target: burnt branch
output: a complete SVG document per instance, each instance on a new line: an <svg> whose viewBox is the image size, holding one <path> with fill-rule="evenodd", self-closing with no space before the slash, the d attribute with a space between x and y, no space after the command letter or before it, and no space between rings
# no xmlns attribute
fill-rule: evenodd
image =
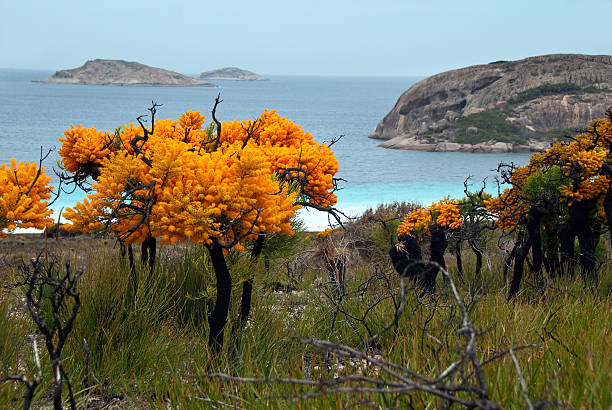
<svg viewBox="0 0 612 410"><path fill-rule="evenodd" d="M220 143L221 137L221 124L217 118L216 115L216 110L218 106L223 100L220 99L220 92L216 98L215 97L215 102L212 111L212 118L216 125L216 137L213 144L212 151L216 151L218 148Z"/></svg>
<svg viewBox="0 0 612 410"><path fill-rule="evenodd" d="M37 388L43 381L42 374L42 369L40 363L40 359L37 345L36 338L32 338L33 350L35 362L37 369L37 375L30 381L25 375L15 376L10 376L0 379L0 384L6 383L11 381L21 383L25 386L26 390L23 395L24 402L22 409L27 410L31 408L31 407L35 392Z"/></svg>

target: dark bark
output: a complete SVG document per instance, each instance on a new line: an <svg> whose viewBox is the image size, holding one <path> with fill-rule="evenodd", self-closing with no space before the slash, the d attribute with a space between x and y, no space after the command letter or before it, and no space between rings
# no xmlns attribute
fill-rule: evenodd
<svg viewBox="0 0 612 410"><path fill-rule="evenodd" d="M593 232L591 228L591 222L589 218L589 211L593 204L591 201L575 202L570 208L570 222L579 242L580 250L580 255L579 259L581 268L581 274L586 284L593 287L597 287L598 279L596 269L595 244Z"/></svg>
<svg viewBox="0 0 612 410"><path fill-rule="evenodd" d="M252 276L243 282L241 300L241 306L239 316L237 323L237 329L242 329L246 322L250 313L252 298L253 282L253 278ZM258 260L263 250L265 240L265 236L262 235L257 238L251 251L250 259L251 261L251 265L255 264Z"/></svg>
<svg viewBox="0 0 612 410"><path fill-rule="evenodd" d="M150 272L152 270L155 264L156 256L156 240L153 236L148 236L143 242L141 246L141 264L148 266Z"/></svg>
<svg viewBox="0 0 612 410"><path fill-rule="evenodd" d="M128 255L128 260L130 271L130 275L133 294L136 295L138 284L138 276L136 270L134 258L133 249L131 244L130 243L127 247Z"/></svg>
<svg viewBox="0 0 612 410"><path fill-rule="evenodd" d="M469 239L468 242L472 250L476 256L475 277L479 277L481 272L482 266L483 252L477 245L474 239Z"/></svg>
<svg viewBox="0 0 612 410"><path fill-rule="evenodd" d="M558 225L556 224L547 223L543 226L546 228L543 233L543 239L544 267L549 276L550 277L554 277L560 274L561 270L559 256L559 244Z"/></svg>
<svg viewBox="0 0 612 410"><path fill-rule="evenodd" d="M209 316L209 338L208 343L210 348L215 356L221 351L223 344L223 334L227 319L229 310L231 293L231 276L227 267L222 247L214 241L212 245L207 245L210 255L216 279L216 289L217 291L215 305Z"/></svg>
<svg viewBox="0 0 612 410"><path fill-rule="evenodd" d="M609 246L612 247L612 189L608 189L605 197L603 203L603 207L606 218L606 223L608 230L611 234L610 235L610 242Z"/></svg>
<svg viewBox="0 0 612 410"><path fill-rule="evenodd" d="M461 242L457 241L455 249L456 262L457 266L458 276L460 283L464 283L463 273L463 269L461 251Z"/></svg>
<svg viewBox="0 0 612 410"><path fill-rule="evenodd" d="M436 286L435 282L439 269L438 265L443 268L446 269L444 258L444 254L448 245L448 242L446 238L446 232L445 228L434 226L430 228L431 237L430 248L430 262L435 262L435 264L430 263L425 273L424 283L426 292L434 293Z"/></svg>
<svg viewBox="0 0 612 410"><path fill-rule="evenodd" d="M530 248L532 239L528 236L521 244L517 249L514 258L514 270L509 292L508 300L512 299L517 294L520 287L520 283L523 275L524 263Z"/></svg>
<svg viewBox="0 0 612 410"><path fill-rule="evenodd" d="M570 222L567 221L559 225L557 232L560 243L560 274L563 276L568 274L573 278L575 266L574 250L575 238L575 233Z"/></svg>
<svg viewBox="0 0 612 410"><path fill-rule="evenodd" d="M393 246L389 251L390 258L395 269L400 276L408 277L420 283L422 282L424 273L424 265L422 261L422 253L421 248L417 241L414 237L407 235L400 235L398 238L398 246Z"/></svg>
<svg viewBox="0 0 612 410"><path fill-rule="evenodd" d="M54 373L54 385L53 402L54 410L63 410L62 401L62 380L61 363L59 358L54 358L52 365Z"/></svg>
<svg viewBox="0 0 612 410"><path fill-rule="evenodd" d="M508 280L507 279L508 273L513 261L515 258L518 251L522 245L524 240L524 235L523 231L519 231L516 240L510 253L506 259L504 263L503 272L504 281Z"/></svg>
<svg viewBox="0 0 612 410"><path fill-rule="evenodd" d="M540 222L542 217L548 213L546 208L539 206L533 206L528 213L526 227L527 228L526 239L522 245L517 250L515 257L514 271L509 293L508 299L512 299L518 293L524 270L524 263L531 248L533 261L531 269L538 281L543 280L542 270L543 258L541 246L541 241Z"/></svg>

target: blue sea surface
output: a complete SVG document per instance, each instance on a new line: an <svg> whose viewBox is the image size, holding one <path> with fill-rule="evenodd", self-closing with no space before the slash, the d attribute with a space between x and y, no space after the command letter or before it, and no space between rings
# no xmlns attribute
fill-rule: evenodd
<svg viewBox="0 0 612 410"><path fill-rule="evenodd" d="M389 112L403 91L422 78L416 77L345 77L313 76L271 76L270 81L258 82L217 81L218 88L186 87L135 87L68 85L36 83L31 80L42 80L53 73L46 71L0 69L0 163L6 163L13 157L20 161L38 161L41 147L55 150L45 162L48 175L53 167L57 168L59 139L71 124L95 127L100 130L114 130L120 125L135 122L136 117L145 114L152 101L162 104L158 111L158 118L176 118L187 109L199 110L206 115L208 124L215 97L220 93L223 100L217 111L220 120L241 120L256 117L266 109L275 109L313 134L318 141L328 141L340 135L344 137L332 147L341 166L337 176L346 180L338 194L338 209L354 216L377 204L398 201L418 202L426 205L447 196L462 197L464 180L471 175L476 190L486 177L489 189L495 193L495 170L499 162L527 163L530 155L525 153L501 154L436 153L382 149L377 146L381 141L367 138L376 125ZM309 229L322 229L328 221L326 216L314 211L300 211ZM54 210L73 205L85 195L81 191L70 195L63 195L51 206Z"/></svg>

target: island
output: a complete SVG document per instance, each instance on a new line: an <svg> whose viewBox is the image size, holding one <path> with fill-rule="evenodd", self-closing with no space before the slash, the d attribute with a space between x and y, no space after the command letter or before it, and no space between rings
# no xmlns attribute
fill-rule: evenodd
<svg viewBox="0 0 612 410"><path fill-rule="evenodd" d="M121 60L114 60L96 59L87 61L84 65L78 68L58 71L51 76L39 82L46 83L63 84L106 85L129 86L155 86L188 87L196 86L203 87L214 87L216 86L197 78L184 75L176 72L148 66L140 63Z"/></svg>
<svg viewBox="0 0 612 410"><path fill-rule="evenodd" d="M200 78L208 80L220 80L243 81L268 81L265 77L255 73L235 67L226 67L201 73Z"/></svg>
<svg viewBox="0 0 612 410"><path fill-rule="evenodd" d="M516 61L500 61L448 71L427 78L415 84L401 95L393 108L379 123L369 137L387 140L379 146L386 148L432 151L504 152L541 151L548 147L552 141L575 135L576 131L585 128L593 119L601 118L612 105L612 55L555 54L532 57Z"/></svg>

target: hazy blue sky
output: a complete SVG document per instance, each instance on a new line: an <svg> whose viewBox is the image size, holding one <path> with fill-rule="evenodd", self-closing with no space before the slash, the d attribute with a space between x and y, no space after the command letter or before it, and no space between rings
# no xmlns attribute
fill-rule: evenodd
<svg viewBox="0 0 612 410"><path fill-rule="evenodd" d="M251 1L235 0L213 1L70 0L0 0L0 67L56 70L80 66L88 59L101 58L129 60L186 73L195 73L225 66L236 66L264 74L401 75L427 75L468 65L553 53L612 54L612 0L491 0L467 1L445 0L363 0Z"/></svg>

